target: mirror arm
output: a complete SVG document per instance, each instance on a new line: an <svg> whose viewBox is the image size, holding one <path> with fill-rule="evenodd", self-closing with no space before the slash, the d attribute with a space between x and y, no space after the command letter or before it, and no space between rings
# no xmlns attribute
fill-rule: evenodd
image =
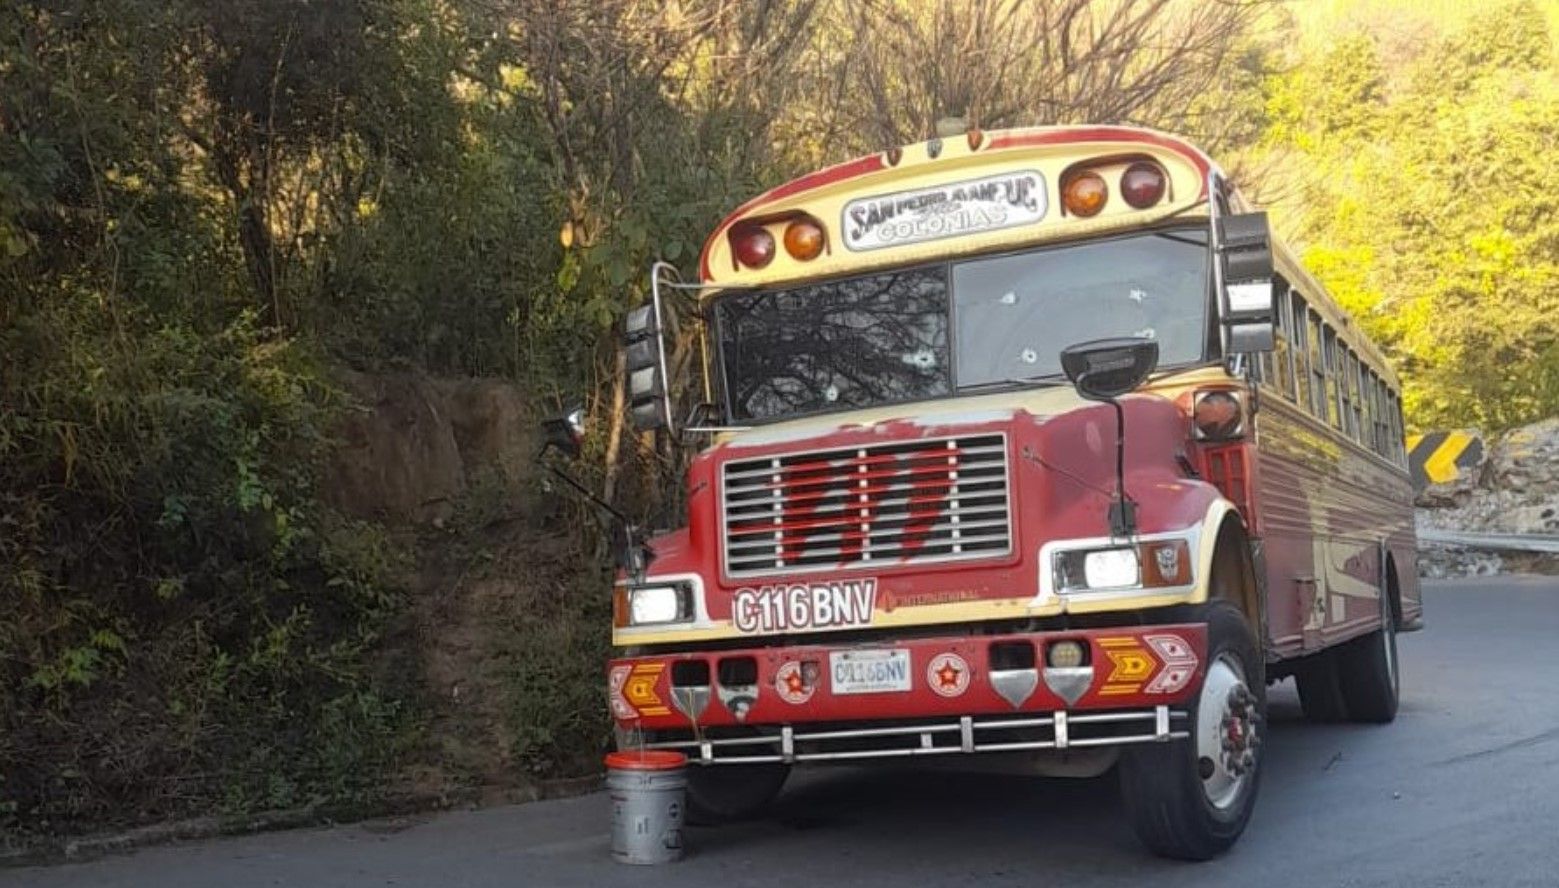
<svg viewBox="0 0 1559 888"><path fill-rule="evenodd" d="M1105 400L1114 408L1117 423L1116 448L1116 478L1115 499L1109 507L1108 516L1111 538L1130 538L1137 533L1136 510L1136 503L1128 497L1124 483L1124 451L1125 429L1124 411L1117 398L1110 398ZM1077 383L1080 387L1085 385L1089 374L1084 373L1079 378Z"/></svg>
<svg viewBox="0 0 1559 888"><path fill-rule="evenodd" d="M619 548L614 554L618 564L637 582L642 581L644 572L654 553L641 538L639 528L631 522L628 516L597 495L576 478L544 459L545 455L553 446L543 446L533 461L571 488L587 501L609 516L623 535L620 541L614 538L613 543Z"/></svg>

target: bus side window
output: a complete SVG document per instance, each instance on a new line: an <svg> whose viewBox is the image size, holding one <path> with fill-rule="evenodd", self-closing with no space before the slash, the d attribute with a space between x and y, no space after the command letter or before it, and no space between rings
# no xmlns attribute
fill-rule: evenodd
<svg viewBox="0 0 1559 888"><path fill-rule="evenodd" d="M1336 343L1335 356L1336 387L1340 410L1340 428L1351 438L1356 437L1356 427L1353 421L1353 399L1354 389L1353 378L1356 371L1356 366L1351 353L1344 342L1339 339Z"/></svg>
<svg viewBox="0 0 1559 888"><path fill-rule="evenodd" d="M1391 410L1391 403L1386 402L1386 384L1378 376L1375 380L1375 448L1377 453L1391 461L1391 419L1386 411Z"/></svg>
<svg viewBox="0 0 1559 888"><path fill-rule="evenodd" d="M1391 462L1403 467L1408 461L1408 457L1402 448L1402 405L1395 392L1388 395L1390 406L1388 412L1391 423Z"/></svg>
<svg viewBox="0 0 1559 888"><path fill-rule="evenodd" d="M1364 432L1364 383L1363 366L1359 361L1358 354L1349 351L1349 396L1353 401L1353 428L1349 428L1353 435L1353 439L1361 444L1369 438L1369 433Z"/></svg>
<svg viewBox="0 0 1559 888"><path fill-rule="evenodd" d="M1281 276L1274 276L1274 315L1275 327L1274 350L1268 355L1273 371L1268 378L1281 394L1290 400L1294 399L1294 380L1290 341L1293 327L1288 284Z"/></svg>
<svg viewBox="0 0 1559 888"><path fill-rule="evenodd" d="M1377 393L1378 381L1373 371L1366 365L1361 362L1361 378L1363 407L1362 438L1365 444L1372 452L1380 454L1382 449L1380 445L1377 423L1378 414Z"/></svg>
<svg viewBox="0 0 1559 888"><path fill-rule="evenodd" d="M1308 329L1305 321L1307 314L1307 306L1301 294L1294 290L1291 294L1291 330L1293 335L1292 358L1296 388L1296 401L1303 410L1313 410L1310 379L1308 341Z"/></svg>
<svg viewBox="0 0 1559 888"><path fill-rule="evenodd" d="M1346 378L1348 407L1347 421L1349 434L1355 441L1363 443L1365 439L1362 420L1363 411L1361 398L1360 371L1360 364L1357 354L1350 350L1347 354Z"/></svg>
<svg viewBox="0 0 1559 888"><path fill-rule="evenodd" d="M1337 370L1335 331L1313 314L1312 316L1320 334L1318 338L1320 345L1314 370L1317 375L1315 380L1318 392L1317 415L1335 429L1341 429L1340 415L1336 387L1336 383L1341 374Z"/></svg>

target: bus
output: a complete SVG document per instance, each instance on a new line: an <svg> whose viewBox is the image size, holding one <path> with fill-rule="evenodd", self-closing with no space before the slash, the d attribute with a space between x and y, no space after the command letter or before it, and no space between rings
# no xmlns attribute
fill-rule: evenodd
<svg viewBox="0 0 1559 888"><path fill-rule="evenodd" d="M1396 635L1423 625L1397 375L1205 153L1179 137L1136 127L1076 126L958 133L858 158L775 187L738 207L708 237L694 282L661 263L652 272L651 300L625 318L626 384L632 421L690 446L684 527L620 533L607 696L620 747L677 750L689 757L688 813L712 821L750 816L774 799L795 765L991 755L1038 773L1089 777L1115 770L1132 828L1150 850L1172 858L1209 859L1229 847L1246 828L1263 770L1267 685L1293 676L1308 718L1383 723L1395 718L1399 689ZM703 385L691 396L674 395L668 376L668 331L697 325Z"/></svg>

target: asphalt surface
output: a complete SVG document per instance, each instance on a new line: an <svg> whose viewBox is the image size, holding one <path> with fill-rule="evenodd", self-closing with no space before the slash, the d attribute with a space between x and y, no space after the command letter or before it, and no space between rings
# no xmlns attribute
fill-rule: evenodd
<svg viewBox="0 0 1559 888"><path fill-rule="evenodd" d="M613 864L608 844L609 809L604 795L330 829L302 830L147 849L131 855L45 868L0 870L0 886L221 886L636 886L856 885L869 886L1059 885L1248 886L1559 886L1559 578L1507 577L1427 584L1427 631L1401 637L1404 690L1400 716L1392 726L1310 725L1301 720L1291 682L1272 688L1267 766L1257 810L1246 834L1228 855L1207 864L1160 861L1140 849L1122 819L1113 774L1086 782L939 771L829 769L795 780L772 818L762 822L688 831L689 858L679 864L647 868Z"/></svg>

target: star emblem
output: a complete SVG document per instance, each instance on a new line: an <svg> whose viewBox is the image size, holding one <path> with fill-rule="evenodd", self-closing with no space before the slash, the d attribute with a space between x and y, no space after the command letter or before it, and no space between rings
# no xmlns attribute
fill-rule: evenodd
<svg viewBox="0 0 1559 888"><path fill-rule="evenodd" d="M784 677L787 687L793 694L802 694L805 690L805 683L798 669L792 671Z"/></svg>
<svg viewBox="0 0 1559 888"><path fill-rule="evenodd" d="M956 687L961 672L950 661L944 663L937 672L937 677L941 687Z"/></svg>

